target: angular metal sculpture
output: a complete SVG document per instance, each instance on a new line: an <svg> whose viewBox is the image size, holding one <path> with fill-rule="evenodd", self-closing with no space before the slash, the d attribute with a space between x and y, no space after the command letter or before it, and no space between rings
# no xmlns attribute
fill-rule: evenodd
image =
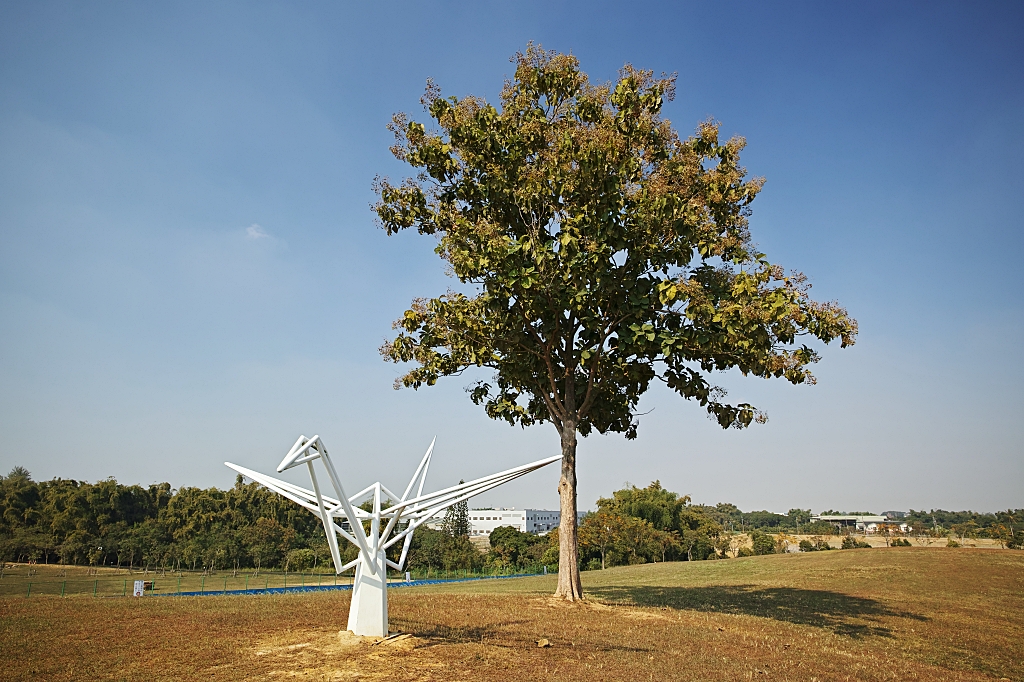
<svg viewBox="0 0 1024 682"><path fill-rule="evenodd" d="M396 495L378 481L351 496L346 495L336 470L319 436L300 436L277 468L278 473L306 463L313 489L309 490L228 462L229 468L317 514L324 527L337 574L355 567L355 576L347 629L359 636L387 637L388 633L387 604L387 567L401 571L407 559L413 533L417 528L447 508L561 459L558 455L425 495L423 489L434 443L431 444L402 495ZM313 463L320 460L338 498L323 496ZM343 566L337 540L339 535L360 549L357 558ZM386 550L400 542L404 543L397 563L386 558ZM356 506L372 496L372 511L368 512ZM384 495L391 503L382 508ZM369 521L369 533L364 528L363 521ZM341 521L347 521L348 529L342 526ZM387 525L381 530L382 520Z"/></svg>

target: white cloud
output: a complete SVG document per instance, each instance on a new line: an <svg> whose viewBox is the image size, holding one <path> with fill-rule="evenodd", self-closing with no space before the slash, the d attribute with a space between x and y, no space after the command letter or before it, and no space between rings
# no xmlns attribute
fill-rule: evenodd
<svg viewBox="0 0 1024 682"><path fill-rule="evenodd" d="M246 228L246 237L249 239L259 239L268 238L270 235L266 232L263 229L260 225L255 223Z"/></svg>

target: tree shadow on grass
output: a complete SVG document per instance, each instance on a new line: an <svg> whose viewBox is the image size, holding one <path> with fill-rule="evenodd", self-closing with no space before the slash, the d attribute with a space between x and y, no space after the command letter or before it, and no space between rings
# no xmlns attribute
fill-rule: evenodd
<svg viewBox="0 0 1024 682"><path fill-rule="evenodd" d="M848 595L832 591L748 585L684 588L676 587L626 586L610 586L591 589L591 594L605 603L757 616L792 623L824 628L841 635L857 638L869 636L892 636L883 619L894 618L906 618L921 621L929 620L925 616L892 608L876 600Z"/></svg>
<svg viewBox="0 0 1024 682"><path fill-rule="evenodd" d="M427 641L427 646L435 646L443 644L454 644L477 643L494 647L520 649L533 646L537 640L537 636L528 636L516 631L514 626L531 625L530 620L516 620L504 621L500 625L482 626L456 626L433 622L426 622L409 619L392 619L391 623L400 631L408 633ZM574 646L581 650L618 651L636 653L649 653L652 649L621 643L589 646L558 639L547 635L555 646L566 645Z"/></svg>
<svg viewBox="0 0 1024 682"><path fill-rule="evenodd" d="M451 643L464 643L485 641L486 638L496 638L502 629L494 626L486 626L450 625L434 622L425 622L406 619L392 619L392 623L397 627L399 631L407 632L423 639L443 641ZM521 624L523 621L509 621L503 625L512 625Z"/></svg>

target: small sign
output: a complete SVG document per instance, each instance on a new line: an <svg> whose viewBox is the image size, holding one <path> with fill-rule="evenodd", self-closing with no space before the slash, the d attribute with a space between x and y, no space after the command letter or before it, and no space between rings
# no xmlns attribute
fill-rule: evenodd
<svg viewBox="0 0 1024 682"><path fill-rule="evenodd" d="M145 581L141 580L134 581L133 596L140 597L144 596Z"/></svg>
<svg viewBox="0 0 1024 682"><path fill-rule="evenodd" d="M407 582L411 582L411 577L410 572L405 572L405 581Z"/></svg>

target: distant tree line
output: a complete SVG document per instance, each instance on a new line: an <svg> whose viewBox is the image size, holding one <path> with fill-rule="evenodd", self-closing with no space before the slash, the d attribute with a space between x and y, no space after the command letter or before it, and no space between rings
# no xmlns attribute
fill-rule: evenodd
<svg viewBox="0 0 1024 682"><path fill-rule="evenodd" d="M124 486L113 479L90 483L66 479L36 482L24 468L16 467L7 477L0 476L0 560L174 570L267 569L308 570L330 562L329 549L319 520L306 510L255 483L246 483L240 475L231 489L184 487L174 491L168 483ZM468 505L464 502L449 508L440 529L419 528L414 535L407 563L409 570L516 569L539 564L550 540L505 528L494 534L495 549L485 557L469 540ZM356 558L356 547L342 543L343 562ZM396 560L401 549L400 543L389 550L389 558Z"/></svg>
<svg viewBox="0 0 1024 682"><path fill-rule="evenodd" d="M1024 509L1010 509L993 513L979 513L971 511L948 511L940 509L934 509L930 511L916 511L912 509L901 521L912 527L912 533L920 535L928 534L935 536L958 536L962 542L967 539L980 537L996 539L1009 548L1024 548Z"/></svg>
<svg viewBox="0 0 1024 682"><path fill-rule="evenodd" d="M718 522L724 529L735 532L750 532L754 530L769 530L773 532L786 532L806 534L819 534L828 533L834 530L831 525L825 522L811 522L812 511L808 509L790 509L786 515L763 510L759 511L743 512L734 505L727 503L720 503L714 506L696 505L700 510Z"/></svg>
<svg viewBox="0 0 1024 682"><path fill-rule="evenodd" d="M287 564L290 557L302 563L313 563L326 557L326 543L316 518L300 507L254 483L245 484L240 475L231 489L184 487L173 491L167 482L148 486L123 485L112 479L91 483L59 478L37 483L20 467L0 479L0 556L2 560L52 562L96 566L129 566L191 569L237 567L279 567Z"/></svg>
<svg viewBox="0 0 1024 682"><path fill-rule="evenodd" d="M185 487L175 490L167 483L125 486L112 479L91 483L59 478L36 483L25 469L17 467L0 480L0 560L148 568L200 570L284 568L290 570L314 569L331 560L319 519L297 505L239 476L231 489ZM586 516L580 526L581 564L585 568L663 561L716 559L727 556L732 532L752 532L753 553L776 551L771 533L799 530L809 534L828 534L834 530L810 523L810 510L791 510L786 516L769 512L742 512L732 504L698 505L654 482L645 488L628 486L597 502L598 510ZM469 539L468 504L462 503L449 509L440 529L420 528L414 535L408 562L409 569L517 570L558 565L558 530L542 538L504 526L490 533L490 551L482 554ZM1024 546L1024 509L991 514L936 511L910 513L906 521L925 532L966 537L996 537L1009 547ZM342 560L355 559L356 548L345 543ZM396 560L400 545L389 550Z"/></svg>

